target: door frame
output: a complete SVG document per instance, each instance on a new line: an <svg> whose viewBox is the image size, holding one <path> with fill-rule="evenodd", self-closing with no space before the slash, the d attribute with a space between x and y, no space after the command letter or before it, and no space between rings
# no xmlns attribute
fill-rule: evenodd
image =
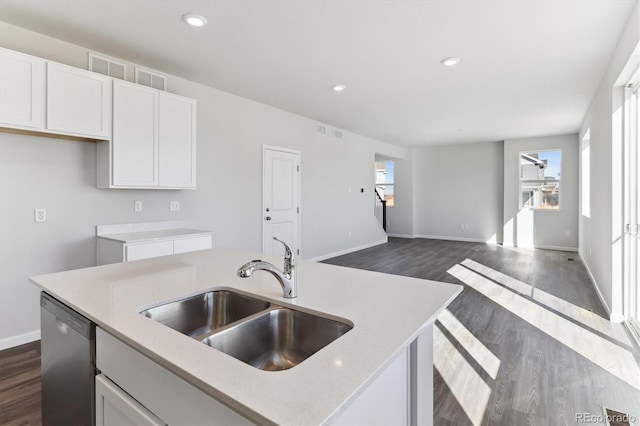
<svg viewBox="0 0 640 426"><path fill-rule="evenodd" d="M637 117L640 106L640 66L638 66L624 89L623 118L624 122L623 139L623 221L625 229L623 231L623 274L623 320L634 339L640 345L640 306L638 302L640 267L636 264L637 252L640 248L640 242L638 241L640 212L638 208L638 199L640 195L640 190L636 185L640 171L640 159L638 142L640 138L640 124Z"/></svg>
<svg viewBox="0 0 640 426"><path fill-rule="evenodd" d="M297 249L297 253L293 253L298 256L302 255L301 238L302 206L301 191L301 182L302 164L301 151L271 145L263 144L262 147L262 190L261 213L261 229L262 251L264 254L264 248L265 244L264 237L265 233L264 232L265 223L264 216L266 207L265 204L265 192L267 180L265 175L266 173L266 153L268 150L273 151L277 151L297 155L300 168L298 175L298 194L297 194L300 211L297 215L297 239L296 243Z"/></svg>

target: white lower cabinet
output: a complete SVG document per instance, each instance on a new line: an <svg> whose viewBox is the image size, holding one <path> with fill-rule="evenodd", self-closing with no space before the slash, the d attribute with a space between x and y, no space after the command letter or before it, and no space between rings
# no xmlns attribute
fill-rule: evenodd
<svg viewBox="0 0 640 426"><path fill-rule="evenodd" d="M212 248L212 238L210 234L206 236L196 237L176 239L173 242L173 253L176 254L208 249Z"/></svg>
<svg viewBox="0 0 640 426"><path fill-rule="evenodd" d="M96 393L96 426L114 426L153 425L163 426L167 424L161 420L156 416L140 404L105 376L101 374L95 378Z"/></svg>
<svg viewBox="0 0 640 426"><path fill-rule="evenodd" d="M134 242L127 242L98 237L97 244L97 257L98 265L131 261L163 256L209 249L212 248L212 233L205 233L191 236L183 236L167 238L156 241Z"/></svg>
<svg viewBox="0 0 640 426"><path fill-rule="evenodd" d="M174 254L174 243L172 239L167 241L164 241L148 243L142 243L130 245L125 245L125 261L131 261L157 257Z"/></svg>
<svg viewBox="0 0 640 426"><path fill-rule="evenodd" d="M117 424L155 424L204 425L246 425L252 423L247 419L154 362L98 327L96 331L96 342L97 366L124 395L134 400L137 407L162 419L159 424L143 420L136 423L128 423L124 421ZM125 419L134 419L126 416L130 411L122 409L120 404L118 407L125 415ZM102 425L97 417L96 425Z"/></svg>

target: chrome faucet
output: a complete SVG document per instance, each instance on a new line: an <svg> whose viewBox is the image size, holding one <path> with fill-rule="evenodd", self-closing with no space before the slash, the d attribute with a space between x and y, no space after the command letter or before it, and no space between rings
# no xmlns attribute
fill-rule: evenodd
<svg viewBox="0 0 640 426"><path fill-rule="evenodd" d="M250 277L255 270L262 270L271 273L279 282L283 289L283 298L293 298L297 297L296 275L296 263L295 256L290 247L284 242L273 236L273 239L283 244L285 250L283 271L281 271L272 264L261 260L253 260L241 266L237 271L237 275L242 278Z"/></svg>

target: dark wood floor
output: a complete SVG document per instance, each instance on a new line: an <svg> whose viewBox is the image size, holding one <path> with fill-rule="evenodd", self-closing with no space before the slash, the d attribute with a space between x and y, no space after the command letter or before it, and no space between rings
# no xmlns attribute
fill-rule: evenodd
<svg viewBox="0 0 640 426"><path fill-rule="evenodd" d="M389 238L389 243L331 259L326 263L465 285L464 290L440 317L434 328L434 416L436 425L490 424L503 425L555 425L580 423L587 415L602 415L602 405L635 416L635 424L640 423L640 373L638 353L622 326L608 322L585 268L576 253L542 250L516 249L487 244L420 239Z"/></svg>
<svg viewBox="0 0 640 426"><path fill-rule="evenodd" d="M40 340L0 352L0 425L41 425L41 383L40 360Z"/></svg>
<svg viewBox="0 0 640 426"><path fill-rule="evenodd" d="M460 284L466 288L440 317L434 329L435 424L440 425L490 424L501 425L556 425L581 423L576 415L601 415L603 406L635 416L635 424L640 424L640 404L638 354L622 327L608 322L583 265L575 253L540 250L511 249L493 245L420 239L415 240L390 238L389 243L325 261L332 264ZM40 350L39 341L0 352L0 425L40 425Z"/></svg>

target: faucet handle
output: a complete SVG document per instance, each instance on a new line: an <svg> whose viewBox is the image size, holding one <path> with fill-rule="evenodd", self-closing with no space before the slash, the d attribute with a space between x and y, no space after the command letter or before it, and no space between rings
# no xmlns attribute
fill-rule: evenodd
<svg viewBox="0 0 640 426"><path fill-rule="evenodd" d="M281 240L276 237L273 237L273 239L283 244L285 251L285 256L284 254L285 261L289 261L290 264L295 264L295 257L292 250L291 249L285 242Z"/></svg>

